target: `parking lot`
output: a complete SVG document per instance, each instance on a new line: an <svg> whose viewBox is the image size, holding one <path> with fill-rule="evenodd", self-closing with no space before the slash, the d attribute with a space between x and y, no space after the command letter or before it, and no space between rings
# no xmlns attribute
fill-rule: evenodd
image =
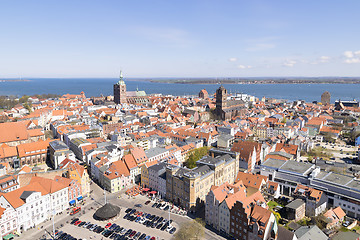
<svg viewBox="0 0 360 240"><path fill-rule="evenodd" d="M172 228L179 229L179 224L189 219L188 217L177 215L170 213L171 225L169 229L165 222L169 220L169 212L158 208L152 207L153 201L147 205L144 204L149 200L143 196L138 196L135 198L128 198L124 196L124 199L120 199L116 198L110 199L110 202L121 207L120 215L116 219L108 221L98 221L93 218L93 214L97 208L92 209L94 211L89 211L81 216L75 214L73 218L79 218L80 221L90 222L104 228L109 222L117 225L123 228L122 232L117 233L121 236L127 232L123 229L135 231L138 237L144 234L150 238L155 237L155 239L171 239L173 235L169 233ZM59 229L63 232L71 234L74 238L89 239L101 239L105 237L99 233L96 233L86 228L73 225L74 224L67 223ZM133 221L124 218L127 208L132 208L134 212L142 213L140 217L136 223L136 216L134 213L130 215L134 217ZM150 226L150 215L153 215L152 222L154 226ZM149 221L148 226L143 224L146 220ZM96 203L95 206L101 206L101 203ZM144 217L146 213L149 218ZM141 224L139 219L143 219ZM129 237L130 233L126 235ZM171 232L174 234L176 231ZM156 227L160 225L157 229ZM166 227L162 226L166 225Z"/></svg>
<svg viewBox="0 0 360 240"><path fill-rule="evenodd" d="M54 225L57 230L67 233L78 239L111 239L82 227L81 228L70 224L72 218L78 218L82 221L94 223L103 227L109 222L114 223L126 229L131 229L137 232L145 233L148 236L155 237L155 239L171 239L176 232L172 234L168 233L166 230L162 231L158 229L146 226L137 222L124 219L125 211L128 208L135 208L139 211L162 217L165 219L169 219L169 212L161 209L152 207L154 201L145 206L145 202L149 200L148 197L140 195L129 198L126 194L122 193L107 194L107 201L121 208L119 216L115 220L109 221L98 221L94 219L93 215L98 208L104 205L104 199L102 195L103 191L98 186L93 184L91 187L94 191L95 200L89 200L86 206L78 213L72 216L66 215L56 216ZM39 225L36 229L32 229L25 232L19 239L26 239L30 240L39 239L50 239L50 233L52 233L52 221L48 221L43 224ZM170 224L178 230L181 224L185 223L191 220L191 218L182 214L178 214L178 211L170 212L170 218L173 222ZM204 239L213 240L224 239L224 238L205 228L205 235ZM141 207L136 207L137 204L141 204Z"/></svg>
<svg viewBox="0 0 360 240"><path fill-rule="evenodd" d="M319 143L315 146L320 147L326 151L327 152L333 155L334 156L330 159L337 162L347 162L347 163L351 162L352 159L356 159L358 155L357 154L357 147L348 145L341 145L337 144L325 143L321 142L323 143Z"/></svg>

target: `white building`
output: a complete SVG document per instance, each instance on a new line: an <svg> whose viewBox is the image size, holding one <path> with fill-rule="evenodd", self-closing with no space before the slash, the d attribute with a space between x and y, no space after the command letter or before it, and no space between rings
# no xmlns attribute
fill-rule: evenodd
<svg viewBox="0 0 360 240"><path fill-rule="evenodd" d="M0 231L1 236L5 236L15 230L17 230L17 225L18 227L17 220L17 214L14 207L3 197L5 196L0 196Z"/></svg>
<svg viewBox="0 0 360 240"><path fill-rule="evenodd" d="M17 231L22 232L41 223L47 219L51 214L50 196L46 190L38 183L31 183L24 187L18 189L14 191L4 194L0 198L0 205L6 209L13 208L17 214L13 214L17 217ZM12 227L16 223L13 219Z"/></svg>

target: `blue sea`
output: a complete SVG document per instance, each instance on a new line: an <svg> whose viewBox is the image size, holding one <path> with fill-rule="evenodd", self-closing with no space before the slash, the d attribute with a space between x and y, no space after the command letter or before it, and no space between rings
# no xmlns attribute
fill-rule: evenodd
<svg viewBox="0 0 360 240"><path fill-rule="evenodd" d="M359 100L360 96L360 84L224 84L230 93L246 93L260 98L264 96L269 98L273 98L291 100L304 100L308 102L316 101L320 101L321 94L325 91L329 91L331 95L331 101L333 102L338 99L347 100L355 99ZM113 94L113 84L119 80L114 78L94 79L83 78L69 79L57 79L53 78L49 79L42 78L40 79L31 79L27 82L0 82L0 95L13 95L18 96L50 93L57 94L78 94L83 90L87 97ZM151 94L160 93L164 95L197 95L200 90L204 88L211 94L214 93L219 86L218 84L184 84L162 83L154 83L147 81L130 81L125 79L127 90L134 91L137 89L146 91L147 94Z"/></svg>

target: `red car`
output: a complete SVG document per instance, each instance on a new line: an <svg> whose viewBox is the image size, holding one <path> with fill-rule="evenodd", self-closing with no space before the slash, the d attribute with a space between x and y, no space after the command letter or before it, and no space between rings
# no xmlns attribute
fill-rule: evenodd
<svg viewBox="0 0 360 240"><path fill-rule="evenodd" d="M139 217L143 215L143 212L139 212L137 215L137 217Z"/></svg>
<svg viewBox="0 0 360 240"><path fill-rule="evenodd" d="M106 228L108 228L113 224L109 223L104 227Z"/></svg>
<svg viewBox="0 0 360 240"><path fill-rule="evenodd" d="M130 238L134 236L136 233L136 231L133 231L129 236Z"/></svg>
<svg viewBox="0 0 360 240"><path fill-rule="evenodd" d="M73 224L77 226L78 225L82 222L81 221L77 221Z"/></svg>
<svg viewBox="0 0 360 240"><path fill-rule="evenodd" d="M153 237L149 240L155 240L155 237Z"/></svg>

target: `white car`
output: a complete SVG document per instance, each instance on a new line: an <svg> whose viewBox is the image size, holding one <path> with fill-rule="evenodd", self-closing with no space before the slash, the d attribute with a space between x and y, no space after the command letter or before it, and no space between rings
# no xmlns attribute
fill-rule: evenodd
<svg viewBox="0 0 360 240"><path fill-rule="evenodd" d="M91 223L89 222L88 222L84 224L83 227L84 228L85 228Z"/></svg>
<svg viewBox="0 0 360 240"><path fill-rule="evenodd" d="M174 227L170 225L169 225L166 230L168 232Z"/></svg>
<svg viewBox="0 0 360 240"><path fill-rule="evenodd" d="M92 231L99 225L95 224L89 229Z"/></svg>
<svg viewBox="0 0 360 240"><path fill-rule="evenodd" d="M159 208L162 210L164 210L167 205L168 204L165 204Z"/></svg>
<svg viewBox="0 0 360 240"><path fill-rule="evenodd" d="M143 218L138 222L141 224L143 224L146 220L147 219Z"/></svg>

